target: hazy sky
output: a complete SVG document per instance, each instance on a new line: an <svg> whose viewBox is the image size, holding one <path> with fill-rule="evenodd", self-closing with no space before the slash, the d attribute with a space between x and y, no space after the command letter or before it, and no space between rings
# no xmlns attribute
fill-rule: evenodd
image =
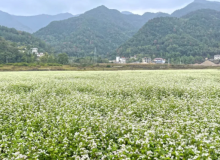
<svg viewBox="0 0 220 160"><path fill-rule="evenodd" d="M68 12L74 14L79 14L101 5L105 5L107 7L112 9L116 9L120 11L130 11L137 14L142 14L145 12L157 12L159 11L164 12L171 13L175 10L183 7L193 1L194 0L0 0L1 4L0 5L0 10L7 12L11 14L20 15L25 15L48 14L55 14ZM220 1L220 0L216 0L216 1Z"/></svg>

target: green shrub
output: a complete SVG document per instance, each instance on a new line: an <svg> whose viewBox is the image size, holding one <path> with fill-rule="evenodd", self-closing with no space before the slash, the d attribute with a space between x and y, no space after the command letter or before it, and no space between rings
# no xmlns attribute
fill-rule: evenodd
<svg viewBox="0 0 220 160"><path fill-rule="evenodd" d="M4 65L9 65L9 66L14 64L12 63L7 63Z"/></svg>
<svg viewBox="0 0 220 160"><path fill-rule="evenodd" d="M28 63L22 62L24 63L14 63L13 66L28 66Z"/></svg>
<svg viewBox="0 0 220 160"><path fill-rule="evenodd" d="M30 67L36 67L38 65L35 63L31 63L27 65Z"/></svg>
<svg viewBox="0 0 220 160"><path fill-rule="evenodd" d="M46 65L51 66L62 66L62 64L54 63L49 63Z"/></svg>

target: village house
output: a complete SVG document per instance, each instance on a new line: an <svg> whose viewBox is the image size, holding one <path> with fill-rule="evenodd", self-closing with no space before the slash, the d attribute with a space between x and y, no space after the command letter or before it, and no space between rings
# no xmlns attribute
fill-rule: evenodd
<svg viewBox="0 0 220 160"><path fill-rule="evenodd" d="M146 58L142 58L142 63L150 64L151 62L151 58L144 57Z"/></svg>
<svg viewBox="0 0 220 160"><path fill-rule="evenodd" d="M214 60L220 60L220 55L215 55L214 58Z"/></svg>
<svg viewBox="0 0 220 160"><path fill-rule="evenodd" d="M39 53L38 52L37 57L41 57L44 56L44 53Z"/></svg>
<svg viewBox="0 0 220 160"><path fill-rule="evenodd" d="M39 59L41 57L44 56L44 53L38 53L38 48L31 48L32 51L31 52L32 54L36 54Z"/></svg>
<svg viewBox="0 0 220 160"><path fill-rule="evenodd" d="M38 48L31 48L32 52L32 54L38 54Z"/></svg>
<svg viewBox="0 0 220 160"><path fill-rule="evenodd" d="M165 64L166 60L162 58L155 58L154 61L154 63L159 64Z"/></svg>
<svg viewBox="0 0 220 160"><path fill-rule="evenodd" d="M129 58L132 59L137 60L137 56L135 55L132 57Z"/></svg>
<svg viewBox="0 0 220 160"><path fill-rule="evenodd" d="M116 57L116 63L126 63L126 58L124 57Z"/></svg>

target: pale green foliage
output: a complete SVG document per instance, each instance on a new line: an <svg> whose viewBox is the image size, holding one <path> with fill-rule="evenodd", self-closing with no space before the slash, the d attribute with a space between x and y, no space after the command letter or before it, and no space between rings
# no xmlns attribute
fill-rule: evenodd
<svg viewBox="0 0 220 160"><path fill-rule="evenodd" d="M104 159L208 159L218 159L220 152L220 71L214 70L196 70L194 71L131 71L109 72L38 72L0 73L0 159L43 159L48 160L55 159Z"/></svg>

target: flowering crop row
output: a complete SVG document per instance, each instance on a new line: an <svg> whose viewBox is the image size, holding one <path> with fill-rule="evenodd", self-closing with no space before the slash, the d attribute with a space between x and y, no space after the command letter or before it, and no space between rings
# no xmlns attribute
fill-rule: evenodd
<svg viewBox="0 0 220 160"><path fill-rule="evenodd" d="M193 159L197 160L204 159L218 159L220 156L220 71L214 70L194 70L192 71L131 71L109 72L38 72L0 73L0 159L8 160L15 159L37 159L41 160L62 159L125 159L129 160L144 159Z"/></svg>

